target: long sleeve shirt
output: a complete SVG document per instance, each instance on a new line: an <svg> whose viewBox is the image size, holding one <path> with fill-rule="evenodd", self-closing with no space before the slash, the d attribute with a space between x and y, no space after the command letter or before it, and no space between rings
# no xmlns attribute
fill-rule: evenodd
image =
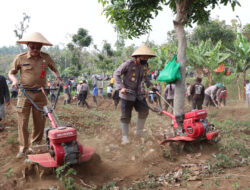
<svg viewBox="0 0 250 190"><path fill-rule="evenodd" d="M92 95L94 96L98 96L98 88L95 86L93 89Z"/></svg>
<svg viewBox="0 0 250 190"><path fill-rule="evenodd" d="M4 104L5 101L8 102L10 101L9 91L6 81L5 77L4 77L0 75L0 104Z"/></svg>
<svg viewBox="0 0 250 190"><path fill-rule="evenodd" d="M77 87L77 94L80 94L81 89L82 85L83 84L78 84Z"/></svg>
<svg viewBox="0 0 250 190"><path fill-rule="evenodd" d="M217 91L218 89L216 85L214 85L209 87L205 90L205 94L210 96L212 100L215 100Z"/></svg>
<svg viewBox="0 0 250 190"><path fill-rule="evenodd" d="M85 91L89 92L89 88L88 84L84 83L83 82L81 90L84 91Z"/></svg>
<svg viewBox="0 0 250 190"><path fill-rule="evenodd" d="M137 93L140 94L141 90L141 82L143 81L146 83L147 87L151 86L152 84L147 77L147 69L148 69L146 65L142 65L138 63L133 59L127 61L120 65L116 71L115 70L114 75L116 90L120 90L120 89L124 88L132 90ZM124 94L123 95L120 91L119 96L121 98L130 101L135 101L136 97L133 95L128 93Z"/></svg>
<svg viewBox="0 0 250 190"><path fill-rule="evenodd" d="M170 88L170 84L168 84L165 89L164 91L165 97L167 100L171 99L175 99L174 98L175 85L173 84L172 83Z"/></svg>

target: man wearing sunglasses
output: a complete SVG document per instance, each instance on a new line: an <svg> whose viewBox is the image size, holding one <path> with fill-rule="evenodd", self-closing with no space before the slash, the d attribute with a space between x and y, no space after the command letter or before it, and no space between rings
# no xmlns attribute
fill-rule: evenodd
<svg viewBox="0 0 250 190"><path fill-rule="evenodd" d="M17 42L20 44L26 44L28 48L28 51L24 53L18 55L13 62L10 70L8 75L12 82L12 86L16 87L20 83L26 90L28 94L41 110L47 103L45 95L40 91L33 91L36 89L47 86L46 77L47 68L50 68L57 79L57 83L58 82L62 83L59 73L54 62L48 54L41 51L42 46L53 46L42 34L37 32L27 35ZM31 103L24 95L22 92L19 92L17 104L18 120L18 132L20 148L19 149L19 153L17 154L17 158L22 158L29 149L33 150L28 146L41 143L43 136L45 124L45 118ZM29 138L28 125L30 112L32 109L33 121L32 137L30 138L31 142L29 142ZM20 71L20 80L19 82L15 75Z"/></svg>

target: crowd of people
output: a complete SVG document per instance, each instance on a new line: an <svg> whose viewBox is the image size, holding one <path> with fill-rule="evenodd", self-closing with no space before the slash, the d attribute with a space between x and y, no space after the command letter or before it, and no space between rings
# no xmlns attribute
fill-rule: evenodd
<svg viewBox="0 0 250 190"><path fill-rule="evenodd" d="M40 144L43 138L45 123L45 118L32 104L22 92L18 91L18 85L19 83L26 89L27 93L37 106L41 109L47 104L47 98L44 92L41 90L34 91L34 89L39 89L47 86L50 99L51 102L55 102L56 96L56 91L59 84L63 86L64 100L64 104L70 104L73 98L77 100L77 106L90 108L86 97L91 93L89 85L87 80L62 80L54 62L48 54L41 51L42 46L53 46L44 36L39 33L32 33L17 42L20 44L27 44L28 51L17 56L11 66L8 76L12 83L11 94L11 98L17 98L18 131L19 147L17 158L23 158L30 150L34 144ZM165 85L163 91L161 83L152 84L159 72L151 73L151 79L148 75L148 59L156 57L153 51L143 44L132 54L132 58L121 64L115 71L107 87L107 98L113 99L115 110L119 103L121 104L121 113L120 122L122 134L121 141L123 145L129 143L129 125L131 120L133 107L138 113L136 127L136 136L140 137L144 137L144 126L149 113L149 107L146 100L147 98L152 103L156 101L161 105L160 99L156 98L155 94L163 94L165 105L164 109L172 108L174 103L175 85L171 84ZM202 83L202 78L197 77L193 85L187 83L186 94L189 103L192 103L192 110L201 109L204 102L206 107L210 106L214 106L218 107L226 105L227 93L226 87L219 83L206 88ZM5 105L9 105L10 100L9 89L3 76L0 76L0 121L5 118ZM103 97L103 84L98 89L96 75L92 81L93 88L92 94L94 105L98 107L98 96ZM51 69L57 81L50 81L46 82L46 76L47 68ZM28 124L31 110L32 111L33 121L32 137L29 138ZM250 106L250 83L246 80L246 92L247 106ZM183 135L182 126L178 126L177 135ZM15 77L20 72L20 81ZM77 95L72 98L72 92ZM150 89L148 94L146 87Z"/></svg>

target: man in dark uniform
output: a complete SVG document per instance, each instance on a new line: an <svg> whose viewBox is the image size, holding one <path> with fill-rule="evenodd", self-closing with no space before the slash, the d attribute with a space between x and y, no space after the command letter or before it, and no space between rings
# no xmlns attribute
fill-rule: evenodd
<svg viewBox="0 0 250 190"><path fill-rule="evenodd" d="M84 107L85 103L87 107L89 110L89 106L86 100L87 98L88 92L89 94L89 87L86 81L87 80L84 80L82 85L81 88L80 95L81 93L81 99L82 107Z"/></svg>
<svg viewBox="0 0 250 190"><path fill-rule="evenodd" d="M202 78L198 77L196 78L196 82L192 85L190 89L190 93L192 98L192 110L199 109L199 110L202 109L202 105L204 100L205 94L205 89L201 82L202 82Z"/></svg>
<svg viewBox="0 0 250 190"><path fill-rule="evenodd" d="M15 76L20 70L20 84L26 89L28 94L31 98L38 106L41 110L48 103L45 96L41 91L33 91L36 89L46 86L46 74L47 68L50 68L57 79L58 82L62 83L62 82L55 64L54 62L48 54L40 51L43 45L52 46L52 44L38 32L36 32L26 36L22 39L17 42L23 44L27 44L28 52L24 53L18 55L13 62L9 72L9 78L12 80L14 88L15 86L16 88L19 82ZM45 124L45 118L31 103L24 95L23 93L19 92L18 97L17 105L18 119L18 132L20 148L19 149L19 153L17 154L17 158L21 158L25 156L30 144L37 144L41 143L43 136ZM33 121L34 126L33 126L31 142L29 143L29 138L28 125L30 112L32 109Z"/></svg>
<svg viewBox="0 0 250 190"><path fill-rule="evenodd" d="M126 144L129 143L128 136L128 128L131 118L132 110L134 107L138 114L136 130L136 136L143 136L143 130L145 122L149 112L146 101L144 96L136 96L135 94L139 95L141 91L141 82L144 80L148 88L152 86L152 83L148 80L147 75L147 71L148 67L147 61L148 59L156 56L147 46L143 45L135 51L132 55L133 59L127 61L120 65L118 69L114 72L114 76L116 88L116 90L120 90L119 96L121 99L121 109L122 113L121 117L122 139L122 144ZM134 92L133 94L129 93L128 94L128 90ZM123 79L120 77L123 76Z"/></svg>
<svg viewBox="0 0 250 190"><path fill-rule="evenodd" d="M0 121L4 120L5 118L5 103L8 106L10 103L10 99L8 86L6 80L4 76L0 75ZM4 128L0 123L0 131L4 129Z"/></svg>

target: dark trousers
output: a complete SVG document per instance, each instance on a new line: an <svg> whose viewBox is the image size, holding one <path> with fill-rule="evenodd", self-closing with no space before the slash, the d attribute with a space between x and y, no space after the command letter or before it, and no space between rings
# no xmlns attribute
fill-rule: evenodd
<svg viewBox="0 0 250 190"><path fill-rule="evenodd" d="M119 94L119 90L115 90L115 91L112 98L113 98L114 103L115 107L116 109L118 105L120 100Z"/></svg>
<svg viewBox="0 0 250 190"><path fill-rule="evenodd" d="M50 97L51 104L52 103L54 103L56 98L55 94L51 94Z"/></svg>
<svg viewBox="0 0 250 190"><path fill-rule="evenodd" d="M87 94L89 92L86 91L84 91L80 93L79 96L79 105L83 105L81 106L84 107L85 103L88 109L89 107L89 106L87 102L86 103Z"/></svg>
<svg viewBox="0 0 250 190"><path fill-rule="evenodd" d="M97 105L97 100L96 96L93 96L93 100L95 104L96 103Z"/></svg>
<svg viewBox="0 0 250 190"><path fill-rule="evenodd" d="M138 113L138 118L142 119L146 119L149 113L149 108L147 107L147 103L145 99L144 99L140 101L137 99L134 101L130 101L123 99L121 99L121 111L122 113L121 118L121 122L124 123L130 123L132 114L133 107Z"/></svg>
<svg viewBox="0 0 250 190"><path fill-rule="evenodd" d="M223 104L223 106L226 106L226 98L219 98L218 101L218 103Z"/></svg>
<svg viewBox="0 0 250 190"><path fill-rule="evenodd" d="M203 100L201 99L192 99L192 110L198 109L198 110L202 109Z"/></svg>
<svg viewBox="0 0 250 190"><path fill-rule="evenodd" d="M206 107L211 106L215 106L214 102L213 102L211 97L209 95L205 94L205 103Z"/></svg>
<svg viewBox="0 0 250 190"><path fill-rule="evenodd" d="M173 102L174 102L174 99L167 99L166 101L167 101L168 103L165 102L165 109L167 112L169 105L171 105L171 107L173 107ZM172 109L172 108L171 109ZM173 110L172 110L173 111Z"/></svg>
<svg viewBox="0 0 250 190"><path fill-rule="evenodd" d="M16 91L12 91L11 94L11 98L16 98L18 94L18 92Z"/></svg>

